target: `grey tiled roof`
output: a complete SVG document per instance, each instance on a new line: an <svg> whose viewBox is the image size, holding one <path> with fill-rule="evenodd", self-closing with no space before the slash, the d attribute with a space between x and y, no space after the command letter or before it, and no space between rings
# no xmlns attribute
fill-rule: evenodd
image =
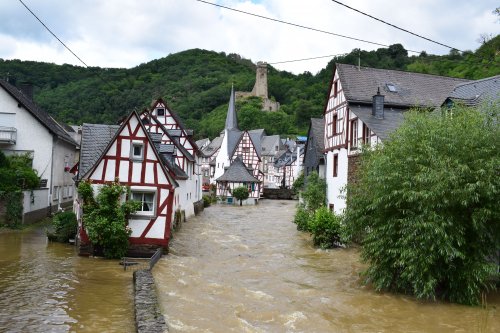
<svg viewBox="0 0 500 333"><path fill-rule="evenodd" d="M77 144L58 122L56 122L46 111L42 109L31 99L26 96L16 87L4 80L0 79L0 86L2 87L20 104L45 127L59 138L73 145L77 146Z"/></svg>
<svg viewBox="0 0 500 333"><path fill-rule="evenodd" d="M273 135L271 136L265 136L263 137L261 142L262 150L262 155L269 156L273 156L277 153L276 146L278 146L278 151L281 147L281 141L279 135Z"/></svg>
<svg viewBox="0 0 500 333"><path fill-rule="evenodd" d="M80 157L78 177L80 179L90 170L100 157L110 142L114 137L117 131L121 127L118 125L88 124L84 123L82 127L82 133Z"/></svg>
<svg viewBox="0 0 500 333"><path fill-rule="evenodd" d="M150 136L152 141L155 142L161 142L162 136L163 136L162 133L158 133L148 132L149 136Z"/></svg>
<svg viewBox="0 0 500 333"><path fill-rule="evenodd" d="M232 130L238 130L237 115L236 116L235 98L234 89L232 86L231 91L230 100L229 102L225 125L225 129Z"/></svg>
<svg viewBox="0 0 500 333"><path fill-rule="evenodd" d="M198 140L195 142L196 144L200 149L209 142L209 138L206 138Z"/></svg>
<svg viewBox="0 0 500 333"><path fill-rule="evenodd" d="M343 64L336 64L342 86L342 88L348 102L353 103L372 103L372 96L376 94L379 87L381 94L385 95L385 104L404 108L405 107L421 106L432 107L440 106L456 85L470 81L468 80L425 74L409 72L361 67ZM393 84L397 92L390 92L386 84Z"/></svg>
<svg viewBox="0 0 500 333"><path fill-rule="evenodd" d="M171 144L162 144L157 148L159 148L158 151L160 154L163 153L174 153L175 149L175 146Z"/></svg>
<svg viewBox="0 0 500 333"><path fill-rule="evenodd" d="M241 182L252 182L256 183L261 182L251 174L248 170L245 165L239 157L236 157L229 167L224 173L223 175L219 177L216 181Z"/></svg>
<svg viewBox="0 0 500 333"><path fill-rule="evenodd" d="M187 174L183 171L183 169L178 166L173 160L173 158L172 154L164 153L159 154L159 155L162 161L167 167L167 168L173 175L175 179L179 179L184 180L189 178Z"/></svg>
<svg viewBox="0 0 500 333"><path fill-rule="evenodd" d="M390 133L399 127L402 123L404 119L404 112L409 109L402 109L384 108L384 119L379 119L372 115L372 108L365 106L361 106L351 106L351 111L355 113L363 123L365 123L368 127L371 130L379 137L383 140L387 139Z"/></svg>
<svg viewBox="0 0 500 333"><path fill-rule="evenodd" d="M467 105L473 106L478 104L486 100L495 100L500 98L500 75L492 77L461 84L457 85L453 90L448 97L454 101L459 101Z"/></svg>
<svg viewBox="0 0 500 333"><path fill-rule="evenodd" d="M304 164L315 167L319 164L320 160L323 156L325 148L324 145L324 118L311 118L307 141L305 146L304 159Z"/></svg>
<svg viewBox="0 0 500 333"><path fill-rule="evenodd" d="M238 130L227 130L226 132L228 135L227 141L228 149L229 156L232 156L234 153L241 138L243 134L243 132Z"/></svg>
<svg viewBox="0 0 500 333"><path fill-rule="evenodd" d="M211 141L210 144L203 149L202 148L202 153L206 156L208 157L213 155L216 150L220 148L223 139L222 136L218 136Z"/></svg>
<svg viewBox="0 0 500 333"><path fill-rule="evenodd" d="M263 129L254 129L256 130L252 130L248 131L248 132L256 150L258 156L260 157L262 153L262 140L265 134L265 130Z"/></svg>
<svg viewBox="0 0 500 333"><path fill-rule="evenodd" d="M176 137L180 137L182 133L182 130L178 129L168 129L167 132L169 135L169 136Z"/></svg>

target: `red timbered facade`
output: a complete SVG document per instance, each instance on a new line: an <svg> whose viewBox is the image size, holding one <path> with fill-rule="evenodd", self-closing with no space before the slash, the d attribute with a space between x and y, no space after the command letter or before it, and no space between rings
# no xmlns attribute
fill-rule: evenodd
<svg viewBox="0 0 500 333"><path fill-rule="evenodd" d="M240 157L244 164L248 167L252 169L253 176L257 179L263 184L264 178L264 174L261 169L261 158L258 156L255 145L248 131L244 131L236 148L236 149L231 158L231 163L238 157ZM260 191L262 192L263 188L261 186Z"/></svg>
<svg viewBox="0 0 500 333"><path fill-rule="evenodd" d="M174 191L177 185L166 166L163 162L157 149L150 139L146 129L136 112L132 112L123 123L96 163L80 179L90 181L95 189L99 189L99 185L116 181L131 188L130 197L126 198L141 202L141 208L130 217L128 224L132 231L129 241L133 245L160 247L167 248L170 237L171 223L173 212ZM89 241L80 215L79 222L79 236L82 243ZM76 211L82 212L77 206Z"/></svg>

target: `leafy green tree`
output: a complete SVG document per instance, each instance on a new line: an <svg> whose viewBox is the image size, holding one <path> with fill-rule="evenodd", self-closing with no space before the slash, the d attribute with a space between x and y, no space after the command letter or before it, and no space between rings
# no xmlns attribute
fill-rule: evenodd
<svg viewBox="0 0 500 333"><path fill-rule="evenodd" d="M499 103L495 102L476 109L456 107L444 116L416 111L409 112L402 126L384 144L363 154L361 167L358 171L358 181L348 186L348 203L346 213L346 222L354 235L362 238L362 258L370 265L365 273L366 281L372 283L377 290L385 289L414 294L417 298L432 299L439 297L455 302L467 304L477 304L481 292L493 287L492 281L498 278L498 266L495 260L500 242L500 212L498 203L500 179L498 174L500 162L499 147Z"/></svg>
<svg viewBox="0 0 500 333"><path fill-rule="evenodd" d="M120 258L124 256L128 249L128 238L132 230L126 225L128 215L140 208L140 203L135 201L127 201L121 204L121 198L129 191L127 187L121 185L117 182L103 185L100 189L98 195L94 199L94 194L91 183L87 181L81 181L78 187L78 192L83 200L83 222L92 244L102 246L106 258Z"/></svg>
<svg viewBox="0 0 500 333"><path fill-rule="evenodd" d="M326 201L326 184L325 180L319 177L318 173L314 171L307 178L305 185L305 189L302 193L302 197L304 200L306 207L309 211L316 211L320 207L325 205Z"/></svg>
<svg viewBox="0 0 500 333"><path fill-rule="evenodd" d="M236 199L240 201L240 206L242 206L242 201L247 199L249 196L248 188L245 186L241 186L236 188L232 191L232 194Z"/></svg>
<svg viewBox="0 0 500 333"><path fill-rule="evenodd" d="M308 230L310 231L313 237L313 241L314 245L324 248L330 248L339 246L341 243L341 233L342 225L341 227L340 217L336 215L325 206L322 206L317 209L309 220Z"/></svg>

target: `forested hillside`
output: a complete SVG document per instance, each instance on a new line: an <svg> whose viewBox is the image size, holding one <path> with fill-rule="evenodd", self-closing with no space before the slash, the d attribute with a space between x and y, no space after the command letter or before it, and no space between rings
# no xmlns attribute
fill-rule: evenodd
<svg viewBox="0 0 500 333"><path fill-rule="evenodd" d="M255 66L251 61L236 54L228 54L196 49L181 52L128 69L114 68L83 67L14 60L0 60L0 76L15 78L18 82L29 81L34 84L35 101L57 119L71 124L92 123L113 123L134 109L140 110L148 106L154 98L163 97L174 111L178 113L188 127L193 128L197 138L217 135L223 127L231 83L238 91L251 91L255 81ZM452 50L449 55L441 56L423 54L409 57L407 51L398 44L372 51L353 50L350 54L332 59L326 68L314 75L308 72L296 75L269 66L268 83L270 96L281 103L281 111L273 113L260 112L260 101L257 97L238 102L239 121L242 129L262 127L270 134L306 134L309 117L318 117L322 112L334 62L358 64L358 56L362 66L404 70L466 78L476 79L500 74L500 36L496 36L474 52L461 53Z"/></svg>

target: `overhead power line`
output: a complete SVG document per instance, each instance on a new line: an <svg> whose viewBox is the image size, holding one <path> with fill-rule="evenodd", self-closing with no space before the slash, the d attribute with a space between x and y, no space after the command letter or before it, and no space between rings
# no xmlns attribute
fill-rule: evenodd
<svg viewBox="0 0 500 333"><path fill-rule="evenodd" d="M272 65L286 63L295 62L312 60L324 58L332 58L338 56L343 56L347 54L348 53L345 53L341 54L329 55L306 58L291 60L282 61L274 62L269 62L268 64Z"/></svg>
<svg viewBox="0 0 500 333"><path fill-rule="evenodd" d="M357 12L363 15L371 18L385 24L397 29L405 32L415 36L431 42L445 47L450 49L454 49L463 52L463 51L448 45L442 43L431 39L413 32L390 23L376 17L349 6L339 1L335 0L330 0L333 1L333 2L352 10Z"/></svg>
<svg viewBox="0 0 500 333"><path fill-rule="evenodd" d="M367 40L345 35L339 34L324 30L319 29L290 22L269 17L249 12L229 7L203 0L194 0L196 1L217 7L244 14L256 17L263 19L280 23L296 27L326 34L334 36L353 40L374 45L385 47L389 47L389 45L384 44ZM421 51L407 50L407 51L419 54Z"/></svg>

